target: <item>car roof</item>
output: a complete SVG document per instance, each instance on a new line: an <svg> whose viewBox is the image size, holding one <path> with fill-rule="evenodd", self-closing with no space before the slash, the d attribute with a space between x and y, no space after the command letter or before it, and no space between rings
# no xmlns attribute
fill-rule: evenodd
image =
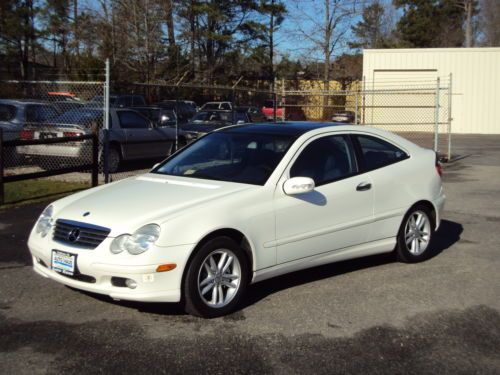
<svg viewBox="0 0 500 375"><path fill-rule="evenodd" d="M355 125L341 122L337 123L329 122L317 122L306 121L302 122L289 122L267 123L255 123L229 126L216 130L216 132L252 133L261 134L277 135L292 136L298 138L309 132L316 134L321 134L321 129L326 129L326 131L333 131L334 129L341 132L345 131L351 133L368 134L386 139L407 150L413 150L421 149L421 147L401 136L392 132L382 129L364 125Z"/></svg>
<svg viewBox="0 0 500 375"><path fill-rule="evenodd" d="M308 122L288 122L266 123L256 123L232 126L224 128L223 131L228 132L234 132L245 133L250 132L280 135L284 135L299 136L306 133L320 128L344 125L349 125L340 123L316 122L306 121Z"/></svg>
<svg viewBox="0 0 500 375"><path fill-rule="evenodd" d="M25 104L23 105L30 104L40 104L51 105L51 103L46 101L33 99L0 99L0 103L5 104L13 104L11 105L20 104Z"/></svg>

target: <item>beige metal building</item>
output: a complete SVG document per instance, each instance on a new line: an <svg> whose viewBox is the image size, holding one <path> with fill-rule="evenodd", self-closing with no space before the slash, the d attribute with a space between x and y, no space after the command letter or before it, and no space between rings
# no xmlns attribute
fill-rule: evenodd
<svg viewBox="0 0 500 375"><path fill-rule="evenodd" d="M390 125L400 122L408 122L408 117L424 123L432 123L432 118L436 116L435 103L436 97L445 114L438 120L444 126L449 117L449 109L451 109L451 133L459 133L500 134L500 48L442 48L438 49L392 49L364 50L363 55L363 70L367 109L364 115L366 123L388 124L387 129L392 130ZM389 111L382 101L388 101L382 93L388 90L402 90L398 100L403 103L399 109L397 105L391 105ZM438 78L441 91L440 95L435 96ZM451 92L451 104L449 100L449 92ZM409 94L404 95L406 87Z"/></svg>

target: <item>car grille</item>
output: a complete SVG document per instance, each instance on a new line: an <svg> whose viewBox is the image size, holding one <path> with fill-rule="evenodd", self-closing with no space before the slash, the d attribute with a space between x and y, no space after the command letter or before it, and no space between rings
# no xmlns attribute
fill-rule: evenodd
<svg viewBox="0 0 500 375"><path fill-rule="evenodd" d="M53 235L53 240L70 245L88 249L94 249L107 237L110 232L109 228L102 227L86 223L63 219L57 219Z"/></svg>

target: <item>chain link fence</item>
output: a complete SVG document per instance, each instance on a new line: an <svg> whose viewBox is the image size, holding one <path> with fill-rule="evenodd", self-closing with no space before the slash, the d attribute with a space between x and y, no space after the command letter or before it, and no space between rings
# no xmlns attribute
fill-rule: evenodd
<svg viewBox="0 0 500 375"><path fill-rule="evenodd" d="M104 88L104 82L46 81L2 81L0 85L0 128L2 132L2 154L3 176L15 181L22 180L24 176L41 176L54 182L47 192L56 191L51 187L56 187L57 192L83 187L88 187L91 180L91 166L94 161L94 148L93 134L100 135L103 123L104 109L102 103ZM15 199L24 197L16 192L21 185L17 183L6 183L6 204L11 196ZM27 187L32 191L31 195L37 195L37 190Z"/></svg>
<svg viewBox="0 0 500 375"><path fill-rule="evenodd" d="M395 132L424 147L436 149L444 159L451 158L451 77L422 82L375 82L363 81L346 83L332 82L327 87L320 81L276 81L273 92L269 82L240 79L233 82L209 86L201 84L184 82L182 78L176 82L162 83L135 83L109 82L109 71L107 81L5 81L0 83L0 125L4 142L1 159L5 176L27 175L45 172L50 180L66 183L88 184L94 155L93 138L85 136L93 133L98 142L99 182L106 183L146 172L156 163L201 135L218 127L238 123L276 121L317 121L340 122L372 126ZM29 141L21 145L8 144L16 140ZM216 124L211 128L200 126L208 122ZM47 144L39 144L43 140L56 140Z"/></svg>
<svg viewBox="0 0 500 375"><path fill-rule="evenodd" d="M371 126L394 132L424 147L434 149L445 159L451 159L451 76L423 82L371 82L363 81L350 83L347 90L324 90L321 83L317 81L315 89L305 90L297 89L287 90L287 82L282 82L278 94L279 107L282 108L283 117L286 121L294 120L294 116L303 118L310 121L321 121L344 122L361 125Z"/></svg>

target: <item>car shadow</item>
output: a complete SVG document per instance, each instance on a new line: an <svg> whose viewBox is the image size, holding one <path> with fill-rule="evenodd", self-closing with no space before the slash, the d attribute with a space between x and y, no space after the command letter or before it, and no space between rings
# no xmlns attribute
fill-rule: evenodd
<svg viewBox="0 0 500 375"><path fill-rule="evenodd" d="M319 266L287 274L263 281L249 286L246 293L239 307L239 310L246 308L275 293L284 290L324 279L391 263L396 262L395 253L387 253L376 255ZM110 297L71 288L76 291L102 301L109 302L117 305L135 309L141 312L162 315L185 315L181 303L146 303L131 301L118 301L110 299ZM442 220L439 230L436 233L434 239L431 259L449 248L460 240L460 236L464 230L462 224L447 220Z"/></svg>
<svg viewBox="0 0 500 375"><path fill-rule="evenodd" d="M274 293L301 285L306 284L328 278L383 265L397 261L394 253L385 253L371 256L338 262L294 272L263 281L249 286L245 297L240 307L242 309L248 306L252 305ZM462 224L447 220L442 220L439 230L435 234L432 251L432 255L427 261L431 259L449 248L454 244L460 240L460 236L464 230Z"/></svg>

